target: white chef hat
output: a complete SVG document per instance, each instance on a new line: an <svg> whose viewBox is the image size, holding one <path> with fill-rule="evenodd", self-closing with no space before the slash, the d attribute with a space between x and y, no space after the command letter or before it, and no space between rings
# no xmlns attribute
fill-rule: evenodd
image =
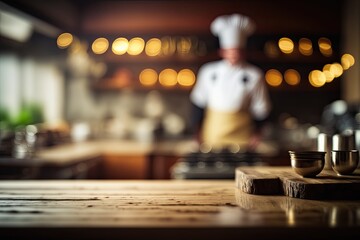
<svg viewBox="0 0 360 240"><path fill-rule="evenodd" d="M214 35L219 37L220 47L224 49L231 48L240 48L245 47L247 38L250 35L255 31L255 24L249 17L238 14L234 14L230 15L226 15L217 17L211 24L210 29Z"/></svg>

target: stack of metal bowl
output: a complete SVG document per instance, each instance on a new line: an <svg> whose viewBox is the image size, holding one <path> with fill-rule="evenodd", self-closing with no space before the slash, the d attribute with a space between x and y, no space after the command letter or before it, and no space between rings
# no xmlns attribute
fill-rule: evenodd
<svg viewBox="0 0 360 240"><path fill-rule="evenodd" d="M331 165L333 170L339 175L349 175L353 173L357 169L359 165L359 152L356 148L356 137L354 132L350 131L342 134L337 134L332 137Z"/></svg>
<svg viewBox="0 0 360 240"><path fill-rule="evenodd" d="M320 173L323 169L325 164L325 156L326 152L320 151L289 151L291 162L291 166L296 173L303 177L314 177Z"/></svg>

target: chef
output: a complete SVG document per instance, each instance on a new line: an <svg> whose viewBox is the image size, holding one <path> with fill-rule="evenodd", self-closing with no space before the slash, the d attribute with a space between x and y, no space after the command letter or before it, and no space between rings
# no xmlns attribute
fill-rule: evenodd
<svg viewBox="0 0 360 240"><path fill-rule="evenodd" d="M204 64L198 71L197 81L190 95L190 99L194 106L193 118L198 134L198 140L202 143L206 143L214 147L225 147L229 145L237 145L241 147L248 147L255 142L256 123L262 123L269 115L271 106L268 94L264 80L264 74L259 68L250 64L245 61L245 50L247 37L253 33L255 29L254 23L249 17L238 14L218 16L211 24L211 32L219 38L220 47L219 53L222 58L221 60Z"/></svg>

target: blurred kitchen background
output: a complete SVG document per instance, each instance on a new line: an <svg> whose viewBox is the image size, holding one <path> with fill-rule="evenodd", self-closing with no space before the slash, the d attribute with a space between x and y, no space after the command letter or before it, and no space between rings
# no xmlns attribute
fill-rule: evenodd
<svg viewBox="0 0 360 240"><path fill-rule="evenodd" d="M68 146L84 142L98 143L90 148L97 149L102 143L101 158L105 158L103 148L126 148L125 153L106 151L108 160L108 178L120 178L112 170L118 166L111 160L115 154L119 160L133 158L155 169L150 173L128 174L139 169L138 164L134 169L124 163L120 168L132 170L122 172L124 178L146 178L161 170L160 178L169 178L169 169L175 160L192 147L191 117L189 93L196 80L197 71L202 64L217 59L218 41L209 31L210 22L217 16L237 12L250 16L257 24L256 33L248 40L248 60L262 69L270 92L273 108L264 137L268 144L264 151L278 156L290 149L313 149L319 132L331 134L360 130L360 2L355 0L320 0L316 1L256 0L221 1L183 0L160 1L70 0L45 1L37 0L0 0L0 155L9 162L10 158L50 158L54 155L36 155L38 149L46 151L57 146ZM144 154L140 146L152 144L152 150ZM154 150L166 144L170 144L163 152ZM168 163L164 155L173 157ZM152 160L148 163L149 154Z"/></svg>

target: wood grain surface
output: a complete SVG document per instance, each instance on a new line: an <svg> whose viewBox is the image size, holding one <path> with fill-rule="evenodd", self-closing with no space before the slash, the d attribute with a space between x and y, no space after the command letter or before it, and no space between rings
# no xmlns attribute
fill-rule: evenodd
<svg viewBox="0 0 360 240"><path fill-rule="evenodd" d="M56 239L72 239L76 240L89 239L191 239L305 239L310 235L317 239L332 239L336 237L343 239L360 239L360 201L322 201L306 200L281 196L265 196L246 194L237 188L234 181L177 180L165 181L134 181L116 180L110 181L72 180L64 181L0 181L0 239Z"/></svg>
<svg viewBox="0 0 360 240"><path fill-rule="evenodd" d="M360 199L360 174L359 170L350 175L338 176L333 170L323 170L320 174L313 178L304 178L298 175L288 166L282 167L240 167L236 169L236 186L243 191L247 193L261 195L271 195L282 194L291 197L307 199Z"/></svg>

